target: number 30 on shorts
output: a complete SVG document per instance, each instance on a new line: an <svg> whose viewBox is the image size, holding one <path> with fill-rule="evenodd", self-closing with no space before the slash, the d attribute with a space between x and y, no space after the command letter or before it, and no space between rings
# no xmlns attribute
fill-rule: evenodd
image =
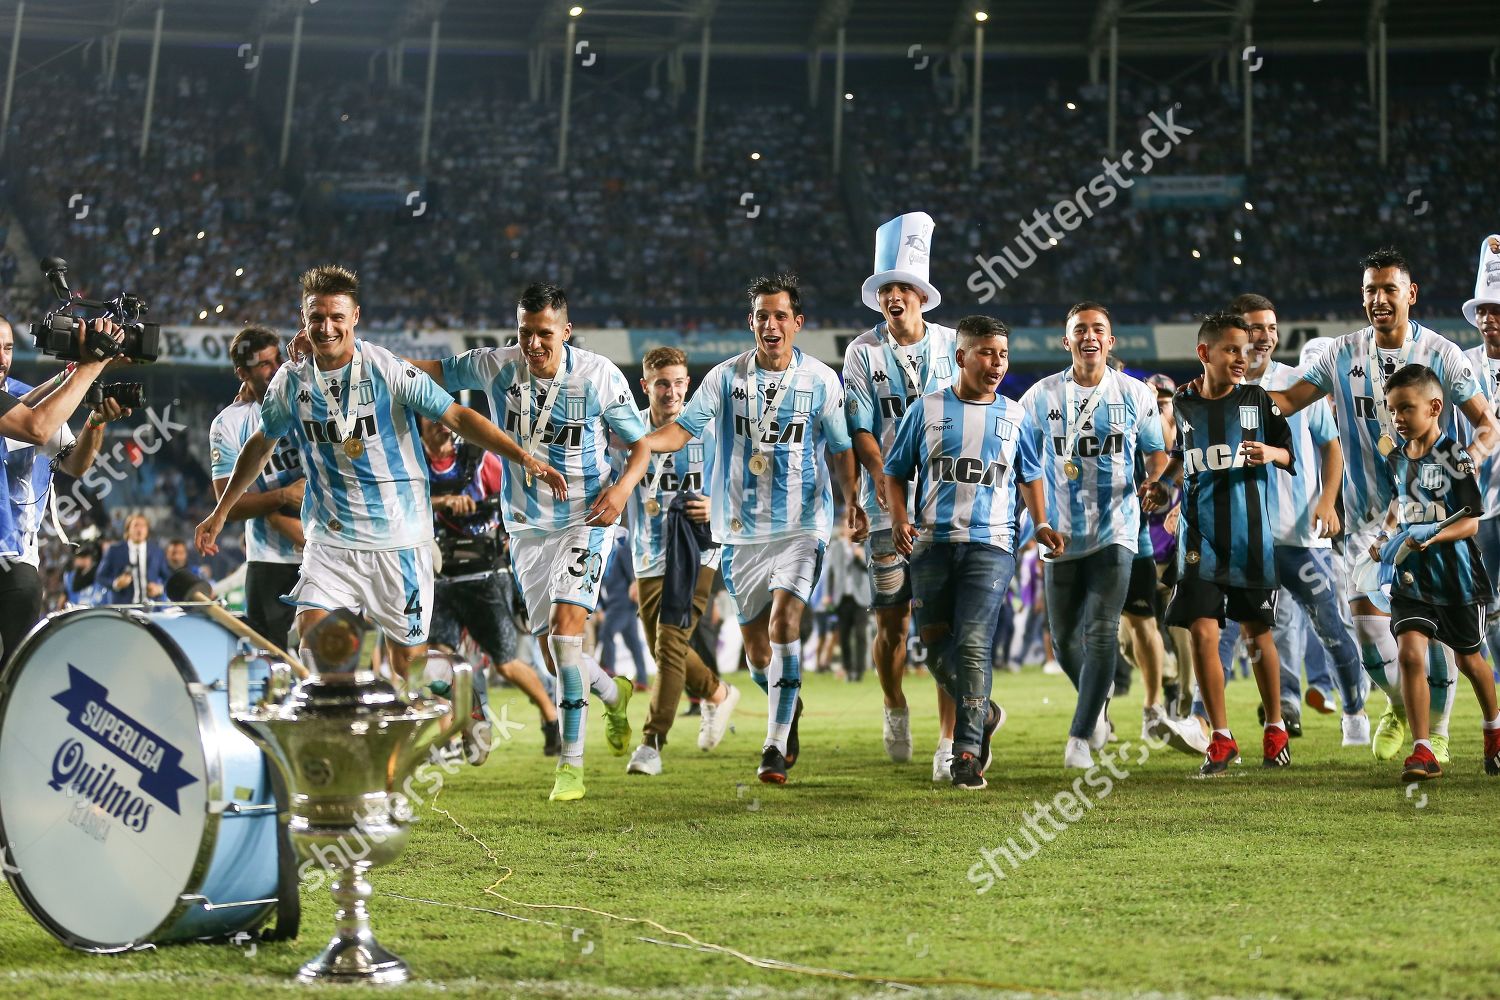
<svg viewBox="0 0 1500 1000"><path fill-rule="evenodd" d="M574 547L569 550L574 559L572 563L566 567L569 574L577 578L583 578L586 582L585 590L591 590L599 583L602 573L603 555L583 547Z"/></svg>

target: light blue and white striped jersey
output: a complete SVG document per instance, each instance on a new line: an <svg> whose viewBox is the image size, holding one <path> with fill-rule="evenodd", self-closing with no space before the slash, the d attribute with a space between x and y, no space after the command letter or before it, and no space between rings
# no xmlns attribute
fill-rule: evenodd
<svg viewBox="0 0 1500 1000"><path fill-rule="evenodd" d="M845 352L843 375L846 394L846 416L851 439L857 431L872 433L883 456L888 455L903 413L917 398L950 386L955 378L956 330L927 322L922 340L898 350L909 358L919 382L913 386L904 362L892 349L886 323L881 323L853 340ZM861 501L870 519L872 531L890 528L890 515L880 509L875 497L875 482L861 467ZM909 498L914 502L914 492L908 491Z"/></svg>
<svg viewBox="0 0 1500 1000"><path fill-rule="evenodd" d="M1372 326L1338 337L1313 365L1302 370L1301 377L1332 397L1336 424L1343 448L1344 468L1343 498L1345 530L1350 533L1377 517L1383 517L1393 496L1390 464L1376 449L1382 432L1377 408L1385 405L1375 374L1370 371L1370 355L1375 335ZM1473 368L1458 346L1435 332L1410 320L1405 363L1426 365L1434 370L1444 391L1444 408L1439 423L1440 431L1458 438L1454 407L1482 391ZM1399 352L1388 352L1382 362L1400 367ZM1404 441L1391 430L1398 447Z"/></svg>
<svg viewBox="0 0 1500 1000"><path fill-rule="evenodd" d="M1109 545L1119 545L1135 554L1140 538L1141 512L1135 484L1135 457L1137 450L1149 453L1165 450L1155 389L1128 375L1108 368L1098 388L1077 387L1074 402L1080 413L1095 391L1104 392L1088 423L1081 426L1073 460L1081 469L1077 480L1068 480L1064 473L1067 425L1064 419L1072 367L1036 382L1019 401L1030 418L1030 428L1043 469L1048 523L1065 538L1065 550L1059 560L1080 558Z"/></svg>
<svg viewBox="0 0 1500 1000"><path fill-rule="evenodd" d="M1491 409L1500 417L1500 359L1489 359L1483 343L1464 352L1478 378L1483 391L1491 405ZM1478 466L1478 480L1484 504L1484 510L1481 519L1489 519L1500 515L1500 457L1492 456ZM1473 433L1467 421L1461 420L1461 440L1465 445L1472 441Z"/></svg>
<svg viewBox="0 0 1500 1000"><path fill-rule="evenodd" d="M614 481L609 454L609 431L631 444L647 433L624 375L616 365L601 355L566 344L556 379L561 380L547 426L537 426L553 380L532 380L520 347L479 348L442 360L442 375L449 390L483 390L488 398L492 420L523 445L520 416L524 402L523 385L530 387L531 429L539 435L537 457L559 471L567 480L568 498L559 502L540 479L528 486L523 471L506 462L504 474L504 518L507 534L547 534L584 523L598 495Z"/></svg>
<svg viewBox="0 0 1500 1000"><path fill-rule="evenodd" d="M797 350L787 372L759 370L753 349L717 365L707 375L677 421L691 436L710 435L714 438L712 527L714 539L721 544L759 543L801 534L813 534L826 544L831 536L833 513L831 482L822 451L841 453L851 447L844 411L844 393L836 374L826 364ZM768 472L758 477L749 470L755 421L760 417L760 402L768 390L774 393L774 415L769 421Z"/></svg>
<svg viewBox="0 0 1500 1000"><path fill-rule="evenodd" d="M342 450L338 428L314 374L312 358L284 365L273 378L260 409L262 430L269 437L289 437L298 445L307 482L301 512L306 541L358 550L389 550L424 544L434 537L427 465L420 440L417 414L439 420L454 400L424 373L377 345L356 340L363 367L360 385L349 387L350 366L323 373L325 381L338 388L337 399L343 401L352 390L357 404L349 407L353 435L366 446L362 456L352 460Z"/></svg>
<svg viewBox="0 0 1500 1000"><path fill-rule="evenodd" d="M0 523L8 522L9 530L0 534L0 557L35 567L39 565L39 535L54 483L52 463L62 451L74 445L76 438L64 422L46 443L38 446L15 439L5 439L0 447L12 516L8 519L0 519ZM15 396L24 396L33 387L12 378L3 382L6 391ZM5 502L4 493L0 491L0 502Z"/></svg>
<svg viewBox="0 0 1500 1000"><path fill-rule="evenodd" d="M1013 552L1016 530L1017 478L1028 483L1041 477L1042 469L1028 414L1018 403L998 394L991 403L964 401L951 386L925 395L904 412L883 470L891 476L915 481L916 525L930 542L978 542Z"/></svg>
<svg viewBox="0 0 1500 1000"><path fill-rule="evenodd" d="M1279 467L1272 471L1273 487L1268 496L1268 508L1275 545L1309 548L1329 548L1332 540L1320 537L1314 523L1313 510L1322 489L1321 473L1322 447L1337 438L1338 434L1332 411L1326 401L1321 400L1287 418L1293 444L1292 455L1296 476ZM1301 370L1269 358L1267 370L1258 380L1246 380L1246 384L1259 385L1267 391L1279 391L1287 389L1301 378Z"/></svg>
<svg viewBox="0 0 1500 1000"><path fill-rule="evenodd" d="M236 401L215 416L210 429L211 477L216 480L230 477L244 444L261 426L259 408L256 404ZM246 561L300 565L301 555L294 541L271 527L267 518L259 517L245 520ZM304 477L299 446L292 438L282 438L262 471L246 493L259 493L287 486Z"/></svg>
<svg viewBox="0 0 1500 1000"><path fill-rule="evenodd" d="M665 574L665 522L668 508L679 492L693 492L708 497L714 457L711 429L704 437L695 437L676 453L654 455L649 470L631 494L627 505L634 570L637 579L659 577ZM701 565L715 565L721 549L708 548L703 550L700 560ZM645 504L653 495L661 506L655 517L647 513ZM638 411L643 424L652 429L648 408ZM617 451L615 464L617 473L624 468L625 457ZM660 468L661 473L654 492L650 492L653 475Z"/></svg>

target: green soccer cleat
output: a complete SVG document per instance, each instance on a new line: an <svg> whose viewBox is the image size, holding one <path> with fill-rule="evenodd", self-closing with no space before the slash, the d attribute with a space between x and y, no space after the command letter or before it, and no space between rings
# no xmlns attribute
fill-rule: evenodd
<svg viewBox="0 0 1500 1000"><path fill-rule="evenodd" d="M1448 736L1431 732L1429 739L1434 757L1439 764L1446 765L1451 763L1451 759Z"/></svg>
<svg viewBox="0 0 1500 1000"><path fill-rule="evenodd" d="M1371 743L1373 755L1378 760L1393 760L1405 745L1406 719L1404 709L1399 710L1388 700L1387 707L1378 720Z"/></svg>
<svg viewBox="0 0 1500 1000"><path fill-rule="evenodd" d="M623 756L631 740L632 731L626 710L634 691L634 686L631 680L622 676L615 676L614 680L618 693L616 705L605 707L605 729L606 741L615 756Z"/></svg>
<svg viewBox="0 0 1500 1000"><path fill-rule="evenodd" d="M549 796L549 801L570 801L580 799L584 796L586 791L583 779L583 767L566 764L561 764L557 767L553 790Z"/></svg>

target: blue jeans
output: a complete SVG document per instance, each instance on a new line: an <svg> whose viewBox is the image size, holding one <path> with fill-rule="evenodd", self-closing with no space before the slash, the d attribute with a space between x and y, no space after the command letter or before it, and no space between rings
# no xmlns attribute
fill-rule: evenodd
<svg viewBox="0 0 1500 1000"><path fill-rule="evenodd" d="M929 644L928 665L934 677L958 705L953 746L954 754L979 753L992 688L994 639L1001 606L1006 599L1016 564L1012 553L988 544L935 542L915 550L911 562L915 619L920 630L947 628L946 638Z"/></svg>
<svg viewBox="0 0 1500 1000"><path fill-rule="evenodd" d="M1089 739L1110 695L1116 668L1119 622L1124 605L1134 553L1119 545L1110 545L1081 558L1045 563L1044 572L1048 619L1054 654L1079 694L1069 736Z"/></svg>

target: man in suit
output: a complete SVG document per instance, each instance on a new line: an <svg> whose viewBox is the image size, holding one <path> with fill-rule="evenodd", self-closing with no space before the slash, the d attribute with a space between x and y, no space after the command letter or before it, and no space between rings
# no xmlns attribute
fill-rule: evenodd
<svg viewBox="0 0 1500 1000"><path fill-rule="evenodd" d="M125 540L114 544L105 550L96 576L109 587L109 604L140 604L162 597L169 572L164 554L157 545L149 540L149 524L144 514L134 513L127 518L125 525Z"/></svg>

